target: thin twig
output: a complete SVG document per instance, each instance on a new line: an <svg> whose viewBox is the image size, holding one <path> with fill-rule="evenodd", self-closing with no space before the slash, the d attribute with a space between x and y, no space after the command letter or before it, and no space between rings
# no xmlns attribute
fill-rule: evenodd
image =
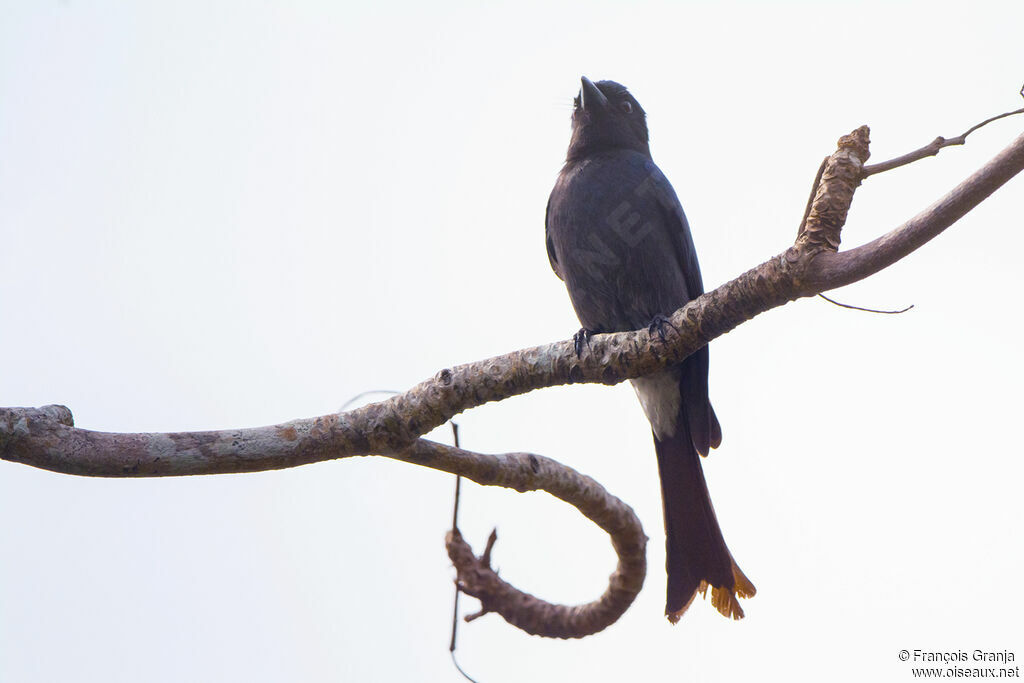
<svg viewBox="0 0 1024 683"><path fill-rule="evenodd" d="M397 395L401 393L401 392L394 390L386 390L381 389L377 390L368 390L359 393L347 400L341 407L339 412L345 410L350 406L360 400L368 396L376 394Z"/></svg>
<svg viewBox="0 0 1024 683"><path fill-rule="evenodd" d="M474 679L467 674L461 667L457 661L455 657L454 651L452 651L451 656L453 664L458 671L464 678L472 683L477 683Z"/></svg>
<svg viewBox="0 0 1024 683"><path fill-rule="evenodd" d="M457 579L454 583L455 587L453 603L452 626L450 644L449 648L453 664L462 676L473 683L477 683L460 666L455 655L458 623L458 612L460 588ZM453 510L452 531L457 530L459 506L460 502L461 482L462 476L457 474L456 477ZM458 425L452 420L451 424L453 435L453 444L455 448L459 448Z"/></svg>
<svg viewBox="0 0 1024 683"><path fill-rule="evenodd" d="M881 314L900 314L908 311L914 307L913 304L901 310L882 310L866 308L842 303L834 300L828 297L823 294L819 293L818 296L827 301L837 306L850 309Z"/></svg>
<svg viewBox="0 0 1024 683"><path fill-rule="evenodd" d="M888 171L924 158L937 155L940 150L945 147L965 144L968 135L978 129L994 121L1017 114L1024 113L1024 108L1015 110L991 117L973 126L959 136L947 139L940 136L928 144L914 151L884 162L864 166L861 178L866 178L877 173ZM1024 96L1024 88L1022 88L1022 96Z"/></svg>
<svg viewBox="0 0 1024 683"><path fill-rule="evenodd" d="M491 561L491 554L497 539L497 532L495 527L492 531L487 540L484 551L480 558L481 564L490 565Z"/></svg>
<svg viewBox="0 0 1024 683"><path fill-rule="evenodd" d="M798 231L798 235L803 233L809 215L819 186L824 172L830 157L825 157L818 168L810 193L808 197Z"/></svg>
<svg viewBox="0 0 1024 683"><path fill-rule="evenodd" d="M449 649L452 654L452 658L457 669L465 675L455 660L454 652L456 648L459 597L460 591L456 580L453 602L453 610L451 636ZM458 530L458 516L460 500L461 486L461 475L456 474L452 522L452 531ZM458 425L453 420L451 424L453 435L453 444L455 448L459 448Z"/></svg>
<svg viewBox="0 0 1024 683"><path fill-rule="evenodd" d="M465 617L465 621L469 623L490 613L491 611L490 609L483 607L476 612L469 614Z"/></svg>
<svg viewBox="0 0 1024 683"><path fill-rule="evenodd" d="M449 650L452 654L453 660L454 662L454 654L456 647L459 596L460 592L458 582L456 579L454 582L455 589L454 594L452 622L451 637L450 639Z"/></svg>
<svg viewBox="0 0 1024 683"><path fill-rule="evenodd" d="M458 515L460 502L461 484L461 475L456 474L455 488L453 510L452 529L458 529ZM453 447L460 448L458 429L458 424L453 421L450 422L453 435Z"/></svg>

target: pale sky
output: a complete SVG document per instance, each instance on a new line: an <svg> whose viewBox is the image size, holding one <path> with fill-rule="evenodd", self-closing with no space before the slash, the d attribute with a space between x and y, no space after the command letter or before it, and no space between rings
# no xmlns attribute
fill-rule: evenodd
<svg viewBox="0 0 1024 683"><path fill-rule="evenodd" d="M0 2L0 405L66 404L82 428L136 433L255 426L331 412L365 389L406 389L441 368L571 336L578 326L562 284L549 270L543 239L544 207L568 143L570 105L581 75L624 82L648 111L652 151L686 208L709 289L776 254L791 244L816 167L841 135L864 123L872 126L873 160L887 159L1024 103L1023 3L590 3L444 4L44 2ZM645 589L621 621L599 635L571 643L526 636L493 614L460 628L458 659L480 683L532 680L815 681L911 680L899 650L1009 650L1024 659L1021 411L1020 253L1024 252L1024 179L1018 177L941 237L887 271L833 295L858 306L915 309L899 317L857 313L810 298L767 313L711 344L711 391L725 439L704 466L727 543L758 591L738 624L697 602L675 628L664 620L663 533L655 459L648 426L629 385L551 388L460 415L463 446L485 452L530 451L550 456L594 477L636 509L650 538ZM459 681L447 653L453 573L442 544L451 515L452 476L378 458L359 458L270 473L154 480L86 480L0 462L0 681ZM558 500L466 485L461 528L477 551L497 525L496 565L513 584L556 602L587 602L602 593L616 560L605 535ZM1011 118L974 133L966 146L865 182L854 204L843 245L865 243L926 207L1024 131L1024 120Z"/></svg>

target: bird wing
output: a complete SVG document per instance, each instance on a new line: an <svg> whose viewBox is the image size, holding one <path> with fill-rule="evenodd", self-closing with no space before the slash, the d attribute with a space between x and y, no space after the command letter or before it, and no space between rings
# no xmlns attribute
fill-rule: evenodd
<svg viewBox="0 0 1024 683"><path fill-rule="evenodd" d="M549 262L553 271L560 280L564 280L557 258L548 223L551 201L550 196L545 211L545 237L547 253L549 258Z"/></svg>
<svg viewBox="0 0 1024 683"><path fill-rule="evenodd" d="M688 300L694 299L704 293L700 268L689 225L681 204L672 186L666 177L653 162L648 161L648 181L656 197L664 219L664 224L669 231L676 256L683 274Z"/></svg>
<svg viewBox="0 0 1024 683"><path fill-rule="evenodd" d="M704 346L683 361L681 368L680 386L686 418L695 448L702 455L707 455L710 448L719 447L722 438L720 425L708 398L708 384L709 356L708 347ZM651 163L650 183L656 195L667 229L671 232L672 244L682 272L688 300L692 300L704 293L702 278L690 229L680 202L673 188L664 175Z"/></svg>

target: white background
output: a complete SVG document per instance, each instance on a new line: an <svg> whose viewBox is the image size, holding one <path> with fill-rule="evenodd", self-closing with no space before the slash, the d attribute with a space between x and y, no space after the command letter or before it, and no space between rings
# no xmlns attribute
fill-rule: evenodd
<svg viewBox="0 0 1024 683"><path fill-rule="evenodd" d="M67 404L81 428L127 432L193 430L262 425L331 412L361 390L406 388L444 367L567 337L578 327L562 285L550 271L543 243L543 208L567 147L571 101L582 75L625 82L648 111L654 157L674 184L691 221L707 287L715 287L790 245L816 168L841 134L871 124L874 160L884 160L1023 103L1022 3L751 3L443 4L129 3L0 1L0 405ZM552 388L460 416L465 448L545 453L591 475L636 508L650 537L648 580L637 602L613 628L580 642L527 637L493 615L461 628L458 657L478 680L910 680L899 649L1024 651L1020 412L1020 265L1024 179L1017 178L933 243L876 277L834 294L846 302L882 308L917 307L902 316L869 315L807 299L766 314L712 344L712 394L726 440L706 463L707 479L731 550L760 591L737 624L698 602L676 628L664 621L663 536L656 468L649 430L629 386ZM442 546L451 508L452 477L379 458L361 458L272 473L156 480L86 480L0 462L0 681L458 681L447 652L453 574ZM505 578L548 599L572 603L600 595L615 559L605 536L561 502L468 484L461 526L478 550L493 525L500 530L495 560ZM858 193L843 244L859 245L915 214L976 169L1024 128L1012 118L975 133L967 146L868 181Z"/></svg>

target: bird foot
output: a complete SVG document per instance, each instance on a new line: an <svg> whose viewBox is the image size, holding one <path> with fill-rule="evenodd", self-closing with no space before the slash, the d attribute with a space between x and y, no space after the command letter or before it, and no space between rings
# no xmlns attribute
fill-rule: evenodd
<svg viewBox="0 0 1024 683"><path fill-rule="evenodd" d="M649 324L648 329L649 334L653 336L656 332L661 341L664 343L667 339L666 332L666 328L669 328L678 334L678 331L667 318L660 315L656 315Z"/></svg>
<svg viewBox="0 0 1024 683"><path fill-rule="evenodd" d="M592 336L598 332L582 328L578 332L573 335L573 339L574 347L577 358L581 358L582 351L584 346L589 348L590 344L589 341Z"/></svg>

